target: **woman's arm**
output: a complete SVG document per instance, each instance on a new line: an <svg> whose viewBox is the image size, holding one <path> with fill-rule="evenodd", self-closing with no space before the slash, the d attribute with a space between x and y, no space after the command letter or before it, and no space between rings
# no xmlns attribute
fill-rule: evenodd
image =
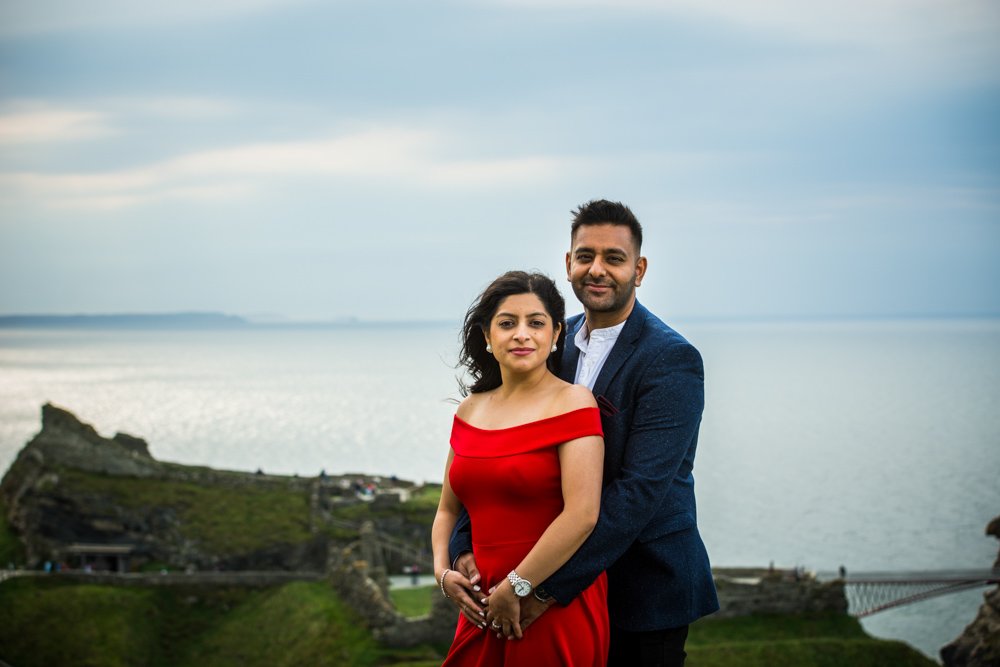
<svg viewBox="0 0 1000 667"><path fill-rule="evenodd" d="M448 456L439 504L432 526L432 544L435 576L443 593L448 596L465 616L470 621L481 628L486 628L483 608L478 599L482 597L470 581L461 573L450 569L449 552L449 540L461 508L461 503L450 487L449 474L455 451L450 450Z"/></svg>
<svg viewBox="0 0 1000 667"><path fill-rule="evenodd" d="M561 444L558 449L564 506L562 511L547 528L531 550L515 569L519 576L537 585L546 579L567 561L583 543L593 529L599 516L604 450L603 437L587 436ZM487 620L499 622L507 636L521 637L519 598L515 595L509 582L505 579L488 598Z"/></svg>

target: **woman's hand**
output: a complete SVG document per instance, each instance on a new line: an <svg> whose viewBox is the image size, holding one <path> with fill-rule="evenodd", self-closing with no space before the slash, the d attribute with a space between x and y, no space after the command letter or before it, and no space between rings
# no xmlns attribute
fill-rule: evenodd
<svg viewBox="0 0 1000 667"><path fill-rule="evenodd" d="M482 597L478 586L460 572L448 569L444 571L438 579L441 590L456 606L459 610L468 620L481 629L486 629L486 614L484 605L479 602Z"/></svg>
<svg viewBox="0 0 1000 667"><path fill-rule="evenodd" d="M486 619L489 623L489 629L496 632L498 638L504 636L508 639L516 638L521 639L523 635L520 623L520 600L514 593L509 583L505 580L493 590L486 600Z"/></svg>

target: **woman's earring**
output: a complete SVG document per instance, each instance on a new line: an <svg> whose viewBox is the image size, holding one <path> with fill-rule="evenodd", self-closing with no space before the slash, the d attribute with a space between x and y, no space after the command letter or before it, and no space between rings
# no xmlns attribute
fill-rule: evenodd
<svg viewBox="0 0 1000 667"><path fill-rule="evenodd" d="M558 351L558 347L557 343L554 342L551 349L551 352L554 353Z"/></svg>
<svg viewBox="0 0 1000 667"><path fill-rule="evenodd" d="M491 346L490 343L487 343L485 348L487 353L492 354L493 351Z"/></svg>

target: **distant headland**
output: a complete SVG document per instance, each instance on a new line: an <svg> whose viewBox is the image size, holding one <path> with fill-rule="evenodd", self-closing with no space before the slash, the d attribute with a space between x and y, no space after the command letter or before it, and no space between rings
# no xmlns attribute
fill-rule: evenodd
<svg viewBox="0 0 1000 667"><path fill-rule="evenodd" d="M106 329L195 329L239 328L251 326L249 322L242 317L215 312L181 312L177 313L131 314L68 314L0 315L0 328L73 328Z"/></svg>
<svg viewBox="0 0 1000 667"><path fill-rule="evenodd" d="M363 320L352 316L338 317L326 320L290 320L272 316L260 318L247 317L219 312L193 312L81 314L0 314L0 329L151 330L219 330L326 329L350 327L374 327L406 325L410 327L452 325L456 323L443 320L409 321L399 320Z"/></svg>

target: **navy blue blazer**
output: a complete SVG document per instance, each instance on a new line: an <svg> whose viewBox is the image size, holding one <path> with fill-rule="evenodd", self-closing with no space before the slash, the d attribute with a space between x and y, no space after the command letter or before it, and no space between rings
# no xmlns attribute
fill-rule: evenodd
<svg viewBox="0 0 1000 667"><path fill-rule="evenodd" d="M605 459L600 517L591 535L572 558L540 586L560 603L567 604L606 569L609 582L609 614L612 625L633 632L681 627L719 609L708 556L697 528L693 467L704 400L704 374L701 356L690 343L637 302L595 382L594 393L601 411L605 445ZM569 319L560 375L571 383L574 379L579 353L573 339L584 322L583 314ZM452 559L472 548L468 522L464 516L453 534L450 547Z"/></svg>

